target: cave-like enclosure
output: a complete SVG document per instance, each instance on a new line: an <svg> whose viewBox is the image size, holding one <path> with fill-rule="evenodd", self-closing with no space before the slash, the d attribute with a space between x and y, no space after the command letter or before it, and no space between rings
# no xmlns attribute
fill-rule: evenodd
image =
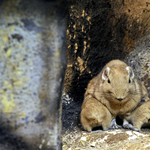
<svg viewBox="0 0 150 150"><path fill-rule="evenodd" d="M104 65L108 62L113 59L119 59L124 61L133 68L134 71L139 78L145 85L150 95L150 41L149 36L150 32L150 17L149 19L150 11L150 4L147 0L142 1L130 0L114 0L116 1L108 0L74 0L70 2L70 6L68 19L67 40L67 59L68 61L65 79L63 99L63 112L62 116L63 128L63 134L68 128L71 130L75 128L80 128L80 123L79 119L80 109L83 99L84 93L88 83L92 78L98 74Z"/></svg>
<svg viewBox="0 0 150 150"><path fill-rule="evenodd" d="M98 74L106 63L113 59L118 59L122 60L132 67L135 73L144 84L146 87L150 97L150 16L150 2L146 0L85 0L72 0L70 2L67 32L67 61L68 61L65 78L64 89L62 99L62 135L63 149L65 150L69 148L74 149L102 149L109 150L111 146L111 150L122 149L149 149L150 147L148 143L149 129L145 130L142 130L141 134L128 130L118 130L95 133L91 134L84 131L81 126L80 119L81 106L83 101L84 94L88 83L92 78ZM118 123L123 123L118 118Z"/></svg>

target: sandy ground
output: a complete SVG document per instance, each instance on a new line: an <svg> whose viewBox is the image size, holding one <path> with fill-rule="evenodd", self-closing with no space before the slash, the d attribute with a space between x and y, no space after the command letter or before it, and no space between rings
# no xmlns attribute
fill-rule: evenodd
<svg viewBox="0 0 150 150"><path fill-rule="evenodd" d="M89 150L101 150L99 149L106 150L149 150L150 148L150 130L146 129L144 129L140 132L133 131L129 130L119 129L114 129L116 130L102 131L90 133L83 131L76 130L71 132L67 132L62 136L63 146L63 150L84 150L82 149Z"/></svg>

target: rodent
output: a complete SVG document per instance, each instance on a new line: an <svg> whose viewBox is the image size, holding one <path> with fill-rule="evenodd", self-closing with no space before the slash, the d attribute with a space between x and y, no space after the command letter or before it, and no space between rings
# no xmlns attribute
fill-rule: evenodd
<svg viewBox="0 0 150 150"><path fill-rule="evenodd" d="M141 127L150 127L150 100L147 101L140 106L135 109L128 118L127 118L129 122L131 122L133 125L133 130L137 131L141 131Z"/></svg>
<svg viewBox="0 0 150 150"><path fill-rule="evenodd" d="M84 118L88 118L88 116L90 112L91 117L92 116L97 116L97 121L99 117L103 118L101 121L101 126L106 119L107 121L107 117L100 117L101 116L108 116L103 114L111 114L111 120L115 119L117 117L115 116L120 116L123 120L123 126L126 128L131 127L126 123L128 122L127 117L131 115L132 112L137 106L140 102L142 98L144 98L146 102L149 98L148 97L148 93L144 85L138 80L133 71L131 67L127 66L127 64L120 60L113 60L108 63L107 63L99 74L90 81L87 87L84 97L84 99L81 110L81 123L84 129L86 130L88 129L84 127L89 125L91 121L83 122ZM101 104L97 113L96 111L98 106L98 102L102 103ZM83 106L88 105L88 103L90 104L92 103L96 103L92 105L87 106L89 107L88 108ZM100 110L102 107L104 110L104 106L106 108L104 112ZM110 122L109 118L108 124L110 124L110 127L113 126ZM86 98L90 95L91 98ZM116 124L115 120L114 122L114 126ZM83 113L85 112L89 112L89 113ZM93 118L96 119L96 117Z"/></svg>

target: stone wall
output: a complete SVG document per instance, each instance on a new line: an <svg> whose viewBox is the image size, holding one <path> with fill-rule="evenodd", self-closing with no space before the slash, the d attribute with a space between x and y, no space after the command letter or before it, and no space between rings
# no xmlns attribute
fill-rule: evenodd
<svg viewBox="0 0 150 150"><path fill-rule="evenodd" d="M0 84L0 140L0 150L18 150L22 149L27 150L40 149L38 150L46 149L57 150L61 149L61 132L60 107L61 103L60 101L61 97L66 65L66 23L67 25L66 15L68 10L66 0L65 3L62 1L40 0L14 0L16 1L6 0L1 2L0 9Z"/></svg>

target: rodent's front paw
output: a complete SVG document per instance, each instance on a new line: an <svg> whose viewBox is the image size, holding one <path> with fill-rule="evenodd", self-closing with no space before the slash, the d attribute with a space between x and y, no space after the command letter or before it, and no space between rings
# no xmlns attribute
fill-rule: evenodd
<svg viewBox="0 0 150 150"><path fill-rule="evenodd" d="M130 129L134 130L133 125L128 123L129 124L125 124L122 126L126 129Z"/></svg>
<svg viewBox="0 0 150 150"><path fill-rule="evenodd" d="M118 129L123 128L121 126L116 123L116 119L113 119L111 122L110 128L108 129Z"/></svg>
<svg viewBox="0 0 150 150"><path fill-rule="evenodd" d="M137 128L133 127L133 125L131 124L126 124L122 126L126 129L131 129L131 130L140 132L141 130Z"/></svg>
<svg viewBox="0 0 150 150"><path fill-rule="evenodd" d="M122 127L120 125L116 124L112 124L109 129L121 129Z"/></svg>
<svg viewBox="0 0 150 150"><path fill-rule="evenodd" d="M134 130L134 129L133 125L129 123L125 118L123 121L123 126L125 129L129 129Z"/></svg>

